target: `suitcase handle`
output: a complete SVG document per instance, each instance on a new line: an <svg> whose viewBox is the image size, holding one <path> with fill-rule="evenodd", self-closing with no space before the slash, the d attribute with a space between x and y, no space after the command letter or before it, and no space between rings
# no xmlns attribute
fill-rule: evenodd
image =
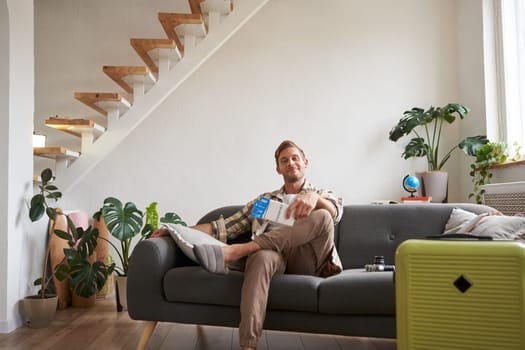
<svg viewBox="0 0 525 350"><path fill-rule="evenodd" d="M488 240L493 240L493 238L489 236L482 236L470 234L460 233L454 233L450 234L446 234L431 236L427 236L426 239L441 240L453 239L466 240L477 240L481 241Z"/></svg>

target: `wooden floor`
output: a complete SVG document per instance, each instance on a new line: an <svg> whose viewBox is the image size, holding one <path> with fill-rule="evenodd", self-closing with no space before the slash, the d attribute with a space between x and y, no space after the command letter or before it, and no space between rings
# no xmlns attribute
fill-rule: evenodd
<svg viewBox="0 0 525 350"><path fill-rule="evenodd" d="M33 329L26 327L21 327L8 334L0 334L0 349L24 350L29 349L45 350L49 349L58 350L101 349L107 350L118 349L135 349L145 322L131 320L126 312L116 312L114 299L98 300L96 306L88 309L72 308L58 311L54 320L47 328ZM204 350L222 350L239 349L237 329L222 327L203 326L163 323L159 323L153 334L147 349ZM388 339L362 338L272 331L265 331L259 345L259 350L380 350L396 350L395 340Z"/></svg>

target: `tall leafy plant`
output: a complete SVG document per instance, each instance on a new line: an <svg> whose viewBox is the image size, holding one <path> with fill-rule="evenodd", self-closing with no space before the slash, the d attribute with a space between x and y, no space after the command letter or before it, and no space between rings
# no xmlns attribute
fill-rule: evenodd
<svg viewBox="0 0 525 350"><path fill-rule="evenodd" d="M33 196L30 203L29 214L30 220L34 222L42 218L44 214L53 222L50 233L56 235L67 242L68 247L64 249L64 257L52 273L61 281L68 279L73 292L82 297L87 298L97 293L103 286L108 276L114 270L114 264L107 266L101 262L91 263L89 258L95 250L97 245L98 231L90 226L85 230L81 227L76 227L74 223L69 216L64 214L60 208L52 207L48 201L53 200L55 201L62 197L62 193L58 191L58 187L52 184L53 176L51 169L47 168L41 172L41 182L38 193ZM49 284L52 278L47 278L47 268L50 256L50 245L48 239L42 270L42 276L33 283L41 286L39 294L43 299L49 291ZM67 221L67 232L54 228L58 215L64 215Z"/></svg>
<svg viewBox="0 0 525 350"><path fill-rule="evenodd" d="M468 137L462 140L457 144L441 156L440 150L442 133L446 124L452 124L457 118L464 119L468 114L470 109L462 104L450 103L442 107L436 107L432 106L426 110L416 107L404 112L397 125L393 127L389 133L389 140L396 142L404 136L412 134L414 136L405 147L402 157L406 159L413 157L426 157L429 171L440 170L450 158L454 150L460 149L470 156L475 156L477 149L488 142L487 138L481 135Z"/></svg>
<svg viewBox="0 0 525 350"><path fill-rule="evenodd" d="M106 240L114 249L117 253L122 266L116 266L115 271L122 276L126 276L132 251L132 243L134 238L138 237L137 243L150 237L154 230L158 228L159 223L172 223L186 225L179 215L173 212L169 212L159 219L159 215L157 209L157 202L152 202L146 209L144 213L132 202L123 203L118 199L114 197L107 197L104 201L103 207L93 217L100 221L102 217L110 234L120 242L120 247L117 247L112 241Z"/></svg>

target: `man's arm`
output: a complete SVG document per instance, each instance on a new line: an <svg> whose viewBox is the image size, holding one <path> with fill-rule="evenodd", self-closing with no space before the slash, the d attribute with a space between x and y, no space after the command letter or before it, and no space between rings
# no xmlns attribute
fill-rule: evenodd
<svg viewBox="0 0 525 350"><path fill-rule="evenodd" d="M337 224L342 216L342 199L338 199L330 191L323 191L322 193L316 192L308 192L297 197L293 203L288 208L287 213L287 217L293 216L295 220L309 216L312 211L316 209L324 209L328 211L334 220L334 223Z"/></svg>
<svg viewBox="0 0 525 350"><path fill-rule="evenodd" d="M213 228L211 223L207 223L203 224L199 224L190 227L199 230L211 236L213 235ZM167 228L162 227L162 228L157 229L153 232L151 236L152 238L157 237L168 236L169 232Z"/></svg>
<svg viewBox="0 0 525 350"><path fill-rule="evenodd" d="M333 202L327 199L321 197L318 193L314 192L309 192L304 194L297 197L294 201L288 208L287 213L287 217L293 216L297 220L309 216L313 210L318 209L326 209L330 213L333 218L335 218L338 212Z"/></svg>

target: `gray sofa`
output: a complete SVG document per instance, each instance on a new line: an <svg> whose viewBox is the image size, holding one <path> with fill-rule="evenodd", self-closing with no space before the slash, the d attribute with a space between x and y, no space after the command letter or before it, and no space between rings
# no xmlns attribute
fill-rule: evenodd
<svg viewBox="0 0 525 350"><path fill-rule="evenodd" d="M424 204L354 205L345 206L343 218L336 228L335 241L345 270L341 274L324 279L318 277L299 275L277 275L272 281L264 329L322 333L356 336L396 338L394 273L390 272L365 272L364 265L372 263L376 255L384 255L386 264L394 264L395 251L399 244L408 239L421 238L442 233L454 206L480 214L494 209L485 206L470 204ZM210 274L188 259L178 248L170 237L163 237L143 241L135 247L129 267L127 291L129 316L134 319L147 321L139 346L143 349L158 322L172 322L237 327L239 322L239 309L240 293L243 276L242 272L232 271L224 276ZM214 210L199 221L208 222L222 214L226 217L241 207L230 206Z"/></svg>

